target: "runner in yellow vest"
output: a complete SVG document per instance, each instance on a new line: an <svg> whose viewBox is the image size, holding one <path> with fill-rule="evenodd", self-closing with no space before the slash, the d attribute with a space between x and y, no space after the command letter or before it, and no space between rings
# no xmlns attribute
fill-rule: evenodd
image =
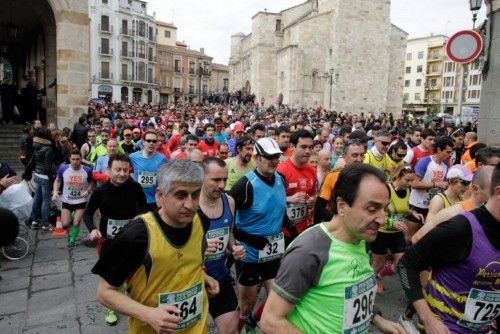
<svg viewBox="0 0 500 334"><path fill-rule="evenodd" d="M203 171L200 165L187 160L172 160L161 168L157 176L158 183L156 198L159 209L141 216L125 226L116 236L113 241L91 271L101 276L97 291L99 301L104 305L129 316L129 333L133 334L166 333L174 330L178 333L208 333L208 296L217 294L219 289L218 282L203 272L203 256L206 245L205 236L209 221L196 215L203 178ZM128 296L118 293L117 288L125 281L130 291Z"/></svg>

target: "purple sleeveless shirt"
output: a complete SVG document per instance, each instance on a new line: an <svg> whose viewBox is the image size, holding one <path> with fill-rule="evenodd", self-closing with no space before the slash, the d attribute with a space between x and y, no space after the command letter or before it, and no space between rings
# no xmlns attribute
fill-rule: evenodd
<svg viewBox="0 0 500 334"><path fill-rule="evenodd" d="M425 298L432 310L443 322L452 333L464 334L475 333L487 333L491 325L491 321L500 314L500 251L495 249L488 240L481 225L475 216L470 211L463 214L471 225L473 239L471 252L468 258L462 262L442 267L432 271L432 277L426 287Z"/></svg>

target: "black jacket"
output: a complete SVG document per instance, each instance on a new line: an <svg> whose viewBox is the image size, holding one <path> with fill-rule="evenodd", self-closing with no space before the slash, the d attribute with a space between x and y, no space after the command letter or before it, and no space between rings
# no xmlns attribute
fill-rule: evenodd
<svg viewBox="0 0 500 334"><path fill-rule="evenodd" d="M48 176L50 180L53 180L55 175L55 163L54 165L55 155L54 150L51 141L38 137L34 137L33 142L33 151L34 151L32 159L30 161L30 170L35 172L35 173Z"/></svg>

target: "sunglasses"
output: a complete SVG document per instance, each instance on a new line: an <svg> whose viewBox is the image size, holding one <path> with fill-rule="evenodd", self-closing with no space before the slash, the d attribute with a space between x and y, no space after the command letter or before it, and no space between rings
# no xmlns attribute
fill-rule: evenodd
<svg viewBox="0 0 500 334"><path fill-rule="evenodd" d="M391 142L384 141L380 141L380 142L383 146L387 146L391 144Z"/></svg>
<svg viewBox="0 0 500 334"><path fill-rule="evenodd" d="M396 153L396 154L399 158L403 158L407 155L406 154L402 154Z"/></svg>
<svg viewBox="0 0 500 334"><path fill-rule="evenodd" d="M262 155L263 158L270 161L271 160L276 160L280 158L281 154L277 154L273 155Z"/></svg>
<svg viewBox="0 0 500 334"><path fill-rule="evenodd" d="M471 184L471 181L461 180L461 183L462 185L467 187L468 186Z"/></svg>
<svg viewBox="0 0 500 334"><path fill-rule="evenodd" d="M148 143L156 143L159 141L157 140L147 139L143 140Z"/></svg>

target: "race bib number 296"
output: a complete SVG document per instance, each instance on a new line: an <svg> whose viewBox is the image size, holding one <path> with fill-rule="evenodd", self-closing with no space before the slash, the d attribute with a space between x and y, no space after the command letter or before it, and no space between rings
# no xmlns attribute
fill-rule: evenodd
<svg viewBox="0 0 500 334"><path fill-rule="evenodd" d="M358 283L345 288L344 313L343 333L346 334L363 333L367 331L372 317L376 291L376 281L375 276L372 276L367 279Z"/></svg>

